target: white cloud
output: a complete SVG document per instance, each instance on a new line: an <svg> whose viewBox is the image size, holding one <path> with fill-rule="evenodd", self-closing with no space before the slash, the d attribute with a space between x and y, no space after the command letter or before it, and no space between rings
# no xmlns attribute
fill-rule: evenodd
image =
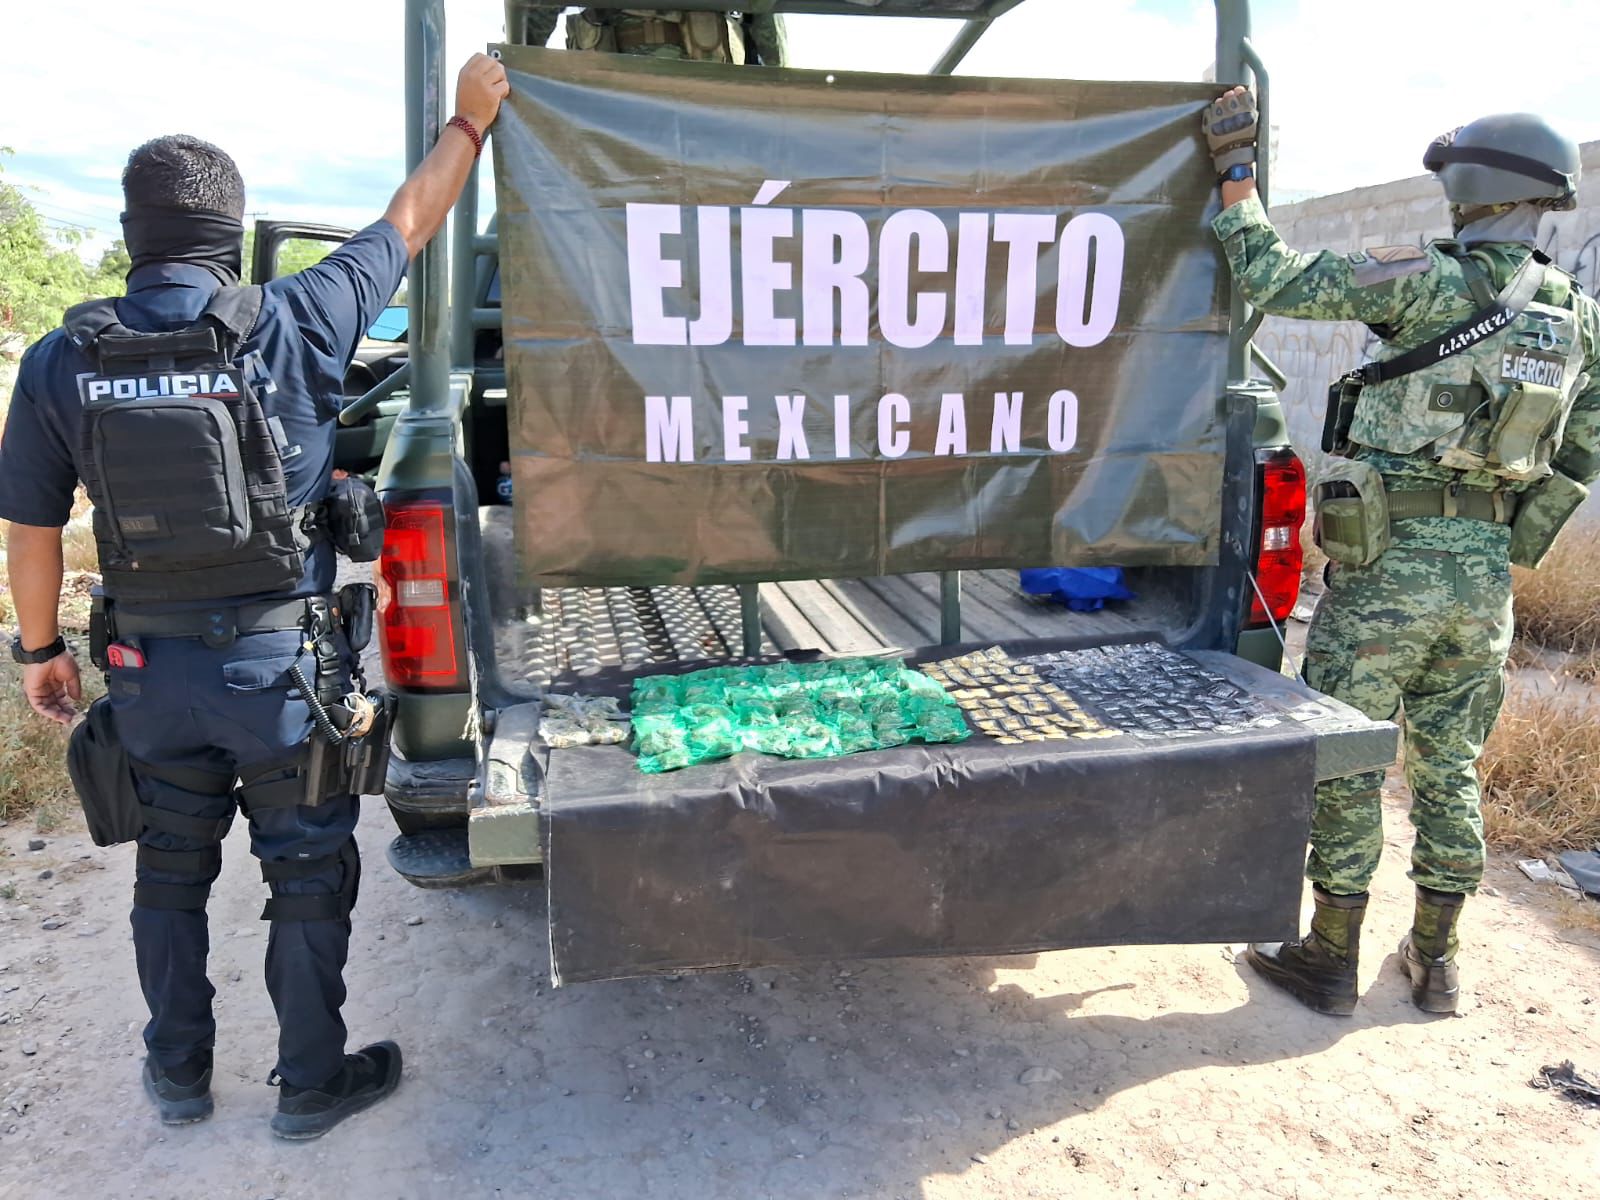
<svg viewBox="0 0 1600 1200"><path fill-rule="evenodd" d="M117 177L131 147L164 133L188 132L215 142L235 157L246 180L252 212L360 225L376 217L403 176L404 99L402 6L395 0L278 0L273 5L209 7L186 0L152 0L112 5L99 0L57 0L6 16L6 66L0 73L0 143L18 151L7 175L46 189L40 206L87 212L113 233L120 204ZM498 0L452 0L451 59L459 59L501 37L503 6Z"/></svg>
<svg viewBox="0 0 1600 1200"><path fill-rule="evenodd" d="M1257 4L1256 41L1273 77L1274 122L1279 132L1278 180L1282 186L1319 194L1420 174L1422 153L1435 135L1492 112L1536 111L1569 136L1583 142L1600 138L1600 91L1594 87L1592 58L1600 43L1600 5L1591 0L1546 0L1519 8L1498 0L1300 0Z"/></svg>

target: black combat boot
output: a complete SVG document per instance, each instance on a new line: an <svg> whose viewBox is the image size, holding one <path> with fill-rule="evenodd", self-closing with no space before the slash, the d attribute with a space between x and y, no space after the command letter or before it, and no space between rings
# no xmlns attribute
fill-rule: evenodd
<svg viewBox="0 0 1600 1200"><path fill-rule="evenodd" d="M1250 945L1246 960L1258 973L1316 1011L1329 1015L1352 1015L1357 1001L1357 971L1360 931L1368 898L1366 893L1341 897L1314 887L1315 911L1309 933L1302 939L1287 942Z"/></svg>
<svg viewBox="0 0 1600 1200"><path fill-rule="evenodd" d="M1464 894L1439 892L1419 885L1416 890L1415 916L1412 931L1402 939L1399 948L1399 964L1411 982L1413 1002L1420 1009L1428 1013L1449 1014L1456 1011L1459 994L1459 978L1455 960L1458 946L1457 923L1465 898Z"/></svg>
<svg viewBox="0 0 1600 1200"><path fill-rule="evenodd" d="M204 1051L177 1067L164 1068L148 1055L143 1070L144 1089L156 1106L162 1123L166 1125L183 1125L197 1122L212 1116L214 1105L210 1090L213 1060L211 1051Z"/></svg>
<svg viewBox="0 0 1600 1200"><path fill-rule="evenodd" d="M281 1081L277 1112L270 1122L272 1132L282 1139L303 1140L319 1137L345 1119L369 1107L391 1094L397 1087L402 1073L402 1057L399 1047L393 1041L382 1041L345 1056L344 1066L329 1080L316 1088L297 1088Z"/></svg>

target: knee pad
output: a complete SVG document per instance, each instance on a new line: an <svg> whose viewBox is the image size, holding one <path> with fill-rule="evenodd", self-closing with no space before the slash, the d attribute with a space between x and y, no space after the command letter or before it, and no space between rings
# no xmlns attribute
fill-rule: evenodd
<svg viewBox="0 0 1600 1200"><path fill-rule="evenodd" d="M360 874L360 858L356 840L352 836L335 853L312 859L265 861L261 863L262 877L271 892L260 919L271 921L293 921L348 920L357 900ZM283 890L282 885L292 881L303 881L336 872L339 880L336 892L315 894L291 893Z"/></svg>
<svg viewBox="0 0 1600 1200"><path fill-rule="evenodd" d="M204 911L211 887L221 868L221 848L219 843L192 850L165 850L141 844L137 847L136 866L178 877L176 882L154 882L141 879L136 882L134 890L134 904L139 907L173 911Z"/></svg>

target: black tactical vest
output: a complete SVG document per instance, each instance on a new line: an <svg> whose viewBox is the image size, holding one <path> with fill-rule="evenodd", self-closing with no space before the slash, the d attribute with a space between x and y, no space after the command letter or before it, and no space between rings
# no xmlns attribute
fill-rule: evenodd
<svg viewBox="0 0 1600 1200"><path fill-rule="evenodd" d="M90 301L70 309L63 320L67 336L98 365L98 372L79 379L84 408L77 467L94 506L93 523L106 596L121 602L157 602L215 599L286 591L301 581L310 540L306 510L290 510L277 438L238 354L259 319L263 296L260 287L219 289L194 324L171 333L139 333L119 324L113 300Z"/></svg>

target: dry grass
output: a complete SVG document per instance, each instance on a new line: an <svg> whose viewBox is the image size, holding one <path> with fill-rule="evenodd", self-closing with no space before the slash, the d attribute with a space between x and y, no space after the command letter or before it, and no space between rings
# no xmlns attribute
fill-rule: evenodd
<svg viewBox="0 0 1600 1200"><path fill-rule="evenodd" d="M1538 856L1561 849L1588 849L1600 842L1600 706L1585 688L1566 686L1549 690L1513 689L1479 762L1479 772L1483 782L1483 813L1488 844L1498 849Z"/></svg>
<svg viewBox="0 0 1600 1200"><path fill-rule="evenodd" d="M22 695L20 668L6 661L0 678L0 820L12 820L32 812L42 831L54 827L77 803L65 767L66 730L34 714ZM94 683L91 678L84 679L86 686Z"/></svg>
<svg viewBox="0 0 1600 1200"><path fill-rule="evenodd" d="M1600 657L1600 526L1588 525L1565 530L1542 567L1536 571L1513 568L1516 625L1519 638L1544 649L1568 653L1575 657L1575 674L1584 669L1584 661ZM1594 662L1586 664L1592 675Z"/></svg>
<svg viewBox="0 0 1600 1200"><path fill-rule="evenodd" d="M80 488L75 499L72 518L63 533L63 552L64 568L69 578L75 574L92 573L98 575L98 556L90 516L90 506L86 492Z"/></svg>
<svg viewBox="0 0 1600 1200"><path fill-rule="evenodd" d="M1540 648L1519 638L1513 641L1507 656L1507 665L1513 669L1537 669L1545 666L1543 653Z"/></svg>
<svg viewBox="0 0 1600 1200"><path fill-rule="evenodd" d="M90 520L90 505L86 494L81 487L75 498L71 517L63 532L63 550L64 576L59 616L63 629L81 631L87 629L91 588L99 583L97 553ZM8 523L0 522L0 626L10 629L15 625L15 610L10 595L8 574L4 555L9 527Z"/></svg>
<svg viewBox="0 0 1600 1200"><path fill-rule="evenodd" d="M1563 898L1556 914L1556 923L1559 929L1590 934L1600 935L1600 905L1588 898L1570 895L1563 890Z"/></svg>

